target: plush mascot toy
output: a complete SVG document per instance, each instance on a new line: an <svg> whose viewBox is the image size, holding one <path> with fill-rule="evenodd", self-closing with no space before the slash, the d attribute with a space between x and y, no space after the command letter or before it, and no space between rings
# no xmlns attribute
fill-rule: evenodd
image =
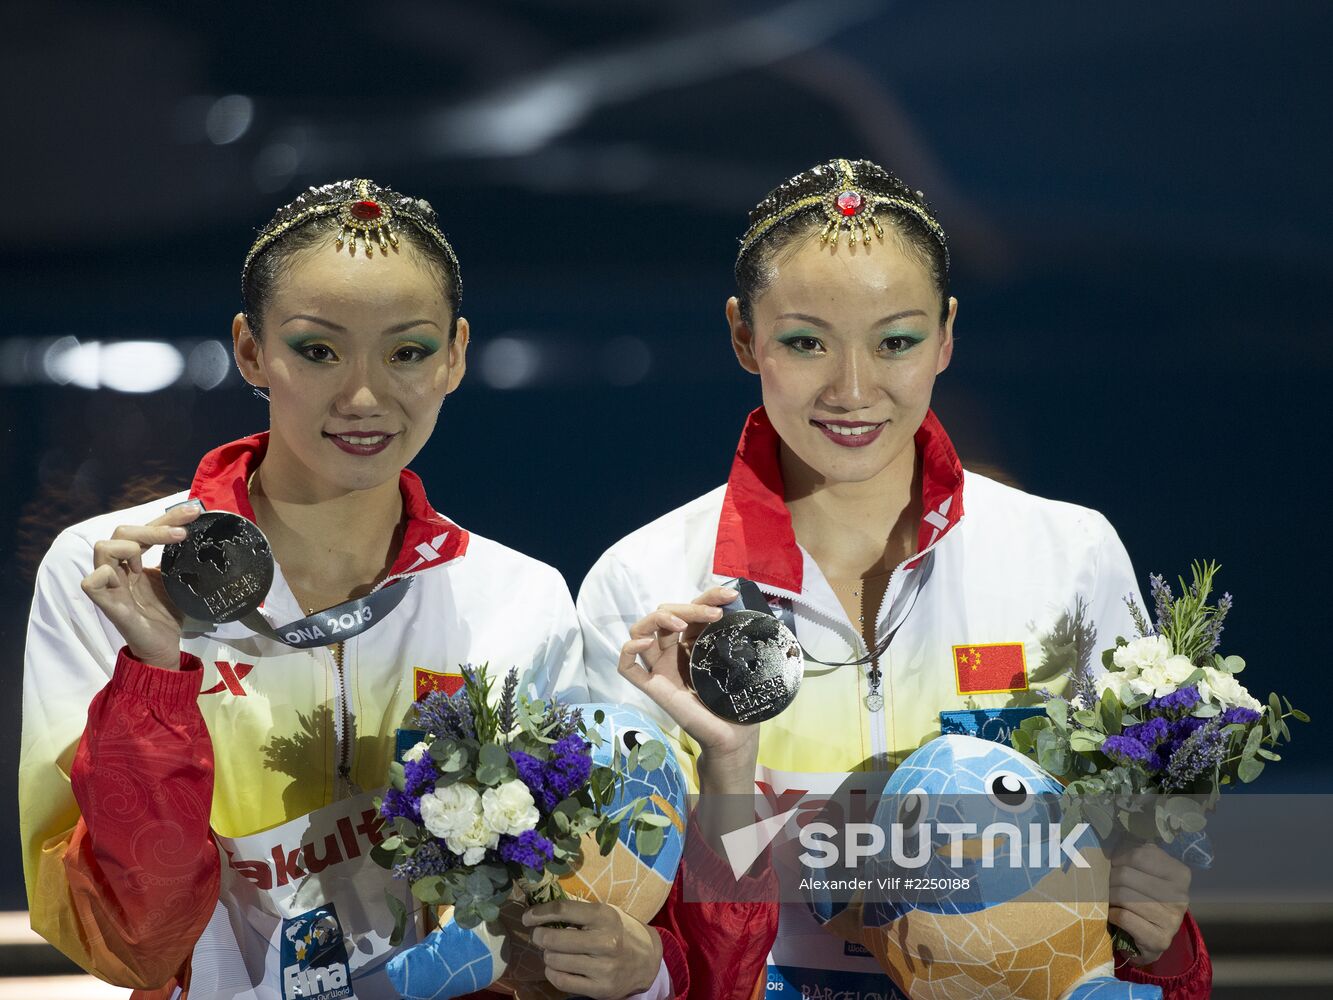
<svg viewBox="0 0 1333 1000"><path fill-rule="evenodd" d="M620 748L622 769L631 748L655 738L669 747L665 763L654 771L641 768L628 773L625 785L611 805L610 812L636 797L649 797L652 809L671 820L660 852L643 858L636 850L636 836L628 821L622 822L613 851L604 858L591 834L584 834L581 864L559 883L570 898L614 904L645 924L660 910L670 891L684 847L687 788L683 773L659 727L634 710L621 706L591 704L578 706L590 731L595 728L603 739L592 751L596 765L611 766L613 746ZM518 923L521 908L516 904L504 910L500 921L465 929L452 921L452 909L445 909L441 926L423 941L390 960L387 973L405 1000L444 1000L487 988L528 1000L544 1000L566 996L546 982L539 952L527 942L531 930ZM599 708L604 714L602 724L595 723L594 714Z"/></svg>
<svg viewBox="0 0 1333 1000"><path fill-rule="evenodd" d="M1159 987L1118 982L1113 976L1113 954L1106 920L1109 864L1091 826L1066 841L1059 830L1059 782L1011 747L969 736L949 735L937 738L911 754L890 777L872 822L885 834L885 848L869 861L864 877L873 887L839 902L827 892L812 892L808 904L829 932L866 947L911 1000L971 998L1042 1000L1153 1000L1162 996ZM896 826L899 858L913 862L907 867L891 857ZM828 870L810 873L812 886L829 877ZM1088 868L1072 862L1071 851L1086 860Z"/></svg>

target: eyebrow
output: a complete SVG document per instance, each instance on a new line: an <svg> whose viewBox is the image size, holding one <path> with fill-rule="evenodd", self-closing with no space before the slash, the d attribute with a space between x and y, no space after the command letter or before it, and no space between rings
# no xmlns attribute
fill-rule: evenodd
<svg viewBox="0 0 1333 1000"><path fill-rule="evenodd" d="M808 323L814 326L826 329L830 328L831 324L821 318L807 314L791 312L779 315L776 319L793 319ZM872 325L879 326L886 325L899 319L914 316L927 316L926 311L919 309L910 309L891 314L878 320Z"/></svg>
<svg viewBox="0 0 1333 1000"><path fill-rule="evenodd" d="M331 321L315 316L307 314L296 314L283 321L280 325L284 326L295 320L303 320L311 322L336 332L346 332L346 328ZM420 325L432 325L439 328L439 324L432 320L425 318L420 318L401 323L384 330L380 336L394 335Z"/></svg>

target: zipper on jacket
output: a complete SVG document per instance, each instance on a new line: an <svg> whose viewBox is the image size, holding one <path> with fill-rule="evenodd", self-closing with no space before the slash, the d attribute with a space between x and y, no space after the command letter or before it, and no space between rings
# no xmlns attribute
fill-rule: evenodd
<svg viewBox="0 0 1333 1000"><path fill-rule="evenodd" d="M345 665L345 643L339 642L329 647L333 659L337 686L337 708L335 716L335 746L337 786L334 798L344 798L351 790L350 763L351 744L354 738L352 730Z"/></svg>

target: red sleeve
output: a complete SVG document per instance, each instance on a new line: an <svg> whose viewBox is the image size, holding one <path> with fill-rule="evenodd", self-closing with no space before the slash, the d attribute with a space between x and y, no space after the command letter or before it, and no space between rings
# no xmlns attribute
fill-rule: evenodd
<svg viewBox="0 0 1333 1000"><path fill-rule="evenodd" d="M87 724L71 769L71 785L81 813L63 860L72 904L93 950L109 950L147 986L182 980L191 953L218 900L220 867L209 824L213 786L213 757L208 732L197 705L203 667L197 658L183 653L179 672L144 665L122 648L111 680L90 704Z"/></svg>
<svg viewBox="0 0 1333 1000"><path fill-rule="evenodd" d="M701 839L687 836L686 850L668 900L651 924L660 931L664 954L677 1000L748 1000L761 980L778 927L777 881L766 852L756 864L757 874L748 874L738 882L729 866Z"/></svg>
<svg viewBox="0 0 1333 1000"><path fill-rule="evenodd" d="M1210 959L1200 931L1191 914L1187 911L1180 928L1168 951L1150 967L1134 966L1123 953L1116 953L1116 975L1121 981L1159 986L1163 992L1163 1000L1206 1000L1211 995L1212 968ZM1173 975L1161 975L1148 968L1173 972Z"/></svg>

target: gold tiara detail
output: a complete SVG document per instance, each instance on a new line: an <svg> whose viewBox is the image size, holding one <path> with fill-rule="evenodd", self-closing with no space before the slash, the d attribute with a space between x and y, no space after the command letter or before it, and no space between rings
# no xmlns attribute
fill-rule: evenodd
<svg viewBox="0 0 1333 1000"><path fill-rule="evenodd" d="M253 260L282 236L314 219L336 214L342 227L335 241L335 248L339 250L346 246L350 255L355 255L359 239L368 257L373 257L376 246L386 256L390 249L397 251L400 243L395 227L399 219L411 222L443 250L457 272L457 259L446 237L423 213L414 211L412 200L399 198L397 205L391 205L383 195L376 197L371 194L371 181L357 178L352 185L352 197L343 201L327 202L309 206L260 233L247 254L243 267L243 274L248 272ZM426 213L430 212L429 206L422 202Z"/></svg>
<svg viewBox="0 0 1333 1000"><path fill-rule="evenodd" d="M769 230L797 214L814 206L821 206L827 221L820 233L820 244L836 244L842 232L847 231L849 248L855 244L858 234L865 245L870 244L872 230L877 239L883 240L884 231L875 214L876 209L897 209L915 216L945 249L947 259L947 243L943 229L923 207L905 196L870 192L857 184L851 163L843 158L836 161L838 172L835 187L824 193L804 196L780 207L768 216L756 221L742 238L739 256L743 257Z"/></svg>

